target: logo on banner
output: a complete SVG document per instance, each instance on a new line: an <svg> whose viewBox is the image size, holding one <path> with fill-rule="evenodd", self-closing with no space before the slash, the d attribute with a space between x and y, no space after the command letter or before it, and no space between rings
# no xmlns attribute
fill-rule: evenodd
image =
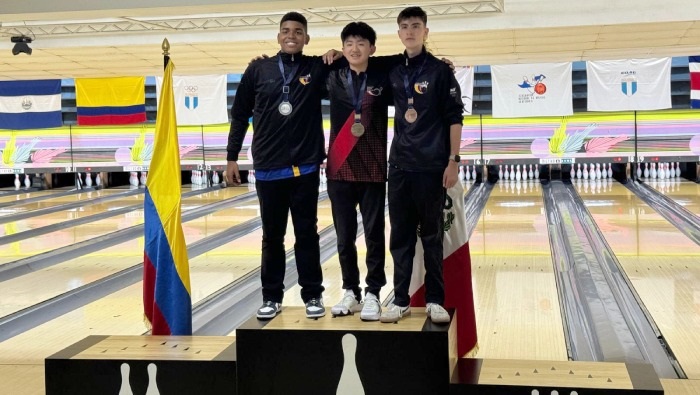
<svg viewBox="0 0 700 395"><path fill-rule="evenodd" d="M185 97L184 98L186 108L192 110L196 109L198 106L198 86L194 85L184 86Z"/></svg>
<svg viewBox="0 0 700 395"><path fill-rule="evenodd" d="M537 99L542 99L546 98L542 95L546 94L547 88L543 81L547 78L542 74L538 74L540 75L523 76L523 82L517 85L521 88L527 90L528 93L519 95L518 99L519 103L530 103Z"/></svg>
<svg viewBox="0 0 700 395"><path fill-rule="evenodd" d="M424 94L426 93L428 88L429 82L425 81L421 82L419 82L414 84L414 91L420 94Z"/></svg>
<svg viewBox="0 0 700 395"><path fill-rule="evenodd" d="M622 71L621 74L621 92L627 96L633 96L637 91L637 78L636 71Z"/></svg>
<svg viewBox="0 0 700 395"><path fill-rule="evenodd" d="M33 104L32 100L28 97L24 97L21 102L21 105L23 110L28 111L32 108Z"/></svg>

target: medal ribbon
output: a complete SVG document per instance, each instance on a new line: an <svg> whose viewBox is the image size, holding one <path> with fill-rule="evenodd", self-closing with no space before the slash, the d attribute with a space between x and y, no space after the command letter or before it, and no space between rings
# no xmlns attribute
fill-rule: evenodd
<svg viewBox="0 0 700 395"><path fill-rule="evenodd" d="M408 102L408 108L413 108L413 90L411 89L415 84L422 71L422 70L426 63L427 59L427 55L426 55L420 67L416 73L411 73L410 83L407 74L409 73L404 73L404 85L407 98ZM407 62L408 64L408 57Z"/></svg>
<svg viewBox="0 0 700 395"><path fill-rule="evenodd" d="M357 93L353 84L352 73L351 69L348 68L347 73L347 89L353 105L355 112L355 122L360 124L361 120L362 103L366 87L367 77L367 73L362 73L361 83L359 91Z"/></svg>
<svg viewBox="0 0 700 395"><path fill-rule="evenodd" d="M296 63L291 67L289 75L285 75L284 68L281 54L278 57L278 65L283 79L282 98L282 102L289 102L289 85L296 73L300 63Z"/></svg>

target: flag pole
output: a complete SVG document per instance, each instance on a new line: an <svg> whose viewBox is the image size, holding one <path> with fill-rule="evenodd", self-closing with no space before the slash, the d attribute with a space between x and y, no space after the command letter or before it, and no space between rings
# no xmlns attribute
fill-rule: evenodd
<svg viewBox="0 0 700 395"><path fill-rule="evenodd" d="M164 69L166 68L170 59L169 54L170 49L170 45L168 39L166 38L165 37L162 43L162 47L164 59Z"/></svg>

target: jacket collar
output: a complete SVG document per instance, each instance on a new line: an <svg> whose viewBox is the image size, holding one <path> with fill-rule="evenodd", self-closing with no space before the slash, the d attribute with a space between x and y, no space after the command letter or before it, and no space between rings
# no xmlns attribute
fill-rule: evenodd
<svg viewBox="0 0 700 395"><path fill-rule="evenodd" d="M405 65L409 67L419 67L423 62L427 56L427 51L425 47L424 45L420 54L412 58L409 58L405 50L403 54L405 59Z"/></svg>
<svg viewBox="0 0 700 395"><path fill-rule="evenodd" d="M302 52L297 53L293 54L288 54L282 51L278 51L278 55L282 60L284 63L289 64L298 63L301 61L302 57Z"/></svg>

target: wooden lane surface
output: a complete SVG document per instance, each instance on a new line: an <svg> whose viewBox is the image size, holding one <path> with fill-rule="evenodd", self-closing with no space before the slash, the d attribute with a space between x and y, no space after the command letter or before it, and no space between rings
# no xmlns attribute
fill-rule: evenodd
<svg viewBox="0 0 700 395"><path fill-rule="evenodd" d="M55 197L39 201L21 204L5 207L0 210L0 216L2 216L44 208L53 207L63 204L81 201L89 202L90 199L101 197L110 196L115 194L124 192L124 190L114 189L102 189L98 190L86 190L74 194Z"/></svg>
<svg viewBox="0 0 700 395"><path fill-rule="evenodd" d="M0 316L5 316L66 292L70 290L128 268L142 261L144 246L142 236L129 241L40 270L3 282L3 297L0 303ZM258 215L257 205L242 205L227 208L203 217L184 223L183 227L188 245L205 237L210 236ZM248 191L244 188L230 188L225 190L217 190L218 197L201 198L202 202L213 198L218 200ZM36 288L35 284L43 284Z"/></svg>
<svg viewBox="0 0 700 395"><path fill-rule="evenodd" d="M0 264L17 260L40 254L58 248L70 245L143 223L143 209L141 208L122 214L74 227L67 228L36 237L0 245ZM249 191L244 187L219 189L181 200L183 212L193 208L243 194ZM120 199L98 205L85 207L85 211L95 214L101 213L114 208L123 207L124 203ZM22 231L17 221L1 225L4 230L4 234L12 234ZM139 195L139 200L134 200L129 204L136 204L143 201L143 195Z"/></svg>
<svg viewBox="0 0 700 395"><path fill-rule="evenodd" d="M12 376L8 383L20 392L5 392L16 394L44 394L43 372L43 359L89 335L138 335L144 333L142 297L142 286L140 282L64 315L24 333L0 343L0 377ZM260 245L262 230L257 230L244 237L190 260L191 272L192 298L193 304L234 280L260 266ZM329 225L332 221L329 201L319 202L319 229ZM286 243L288 249L293 243L293 230L289 221ZM188 234L195 230L186 230L186 238L190 239Z"/></svg>
<svg viewBox="0 0 700 395"><path fill-rule="evenodd" d="M584 201L642 301L689 378L700 379L700 310L700 247L683 234L621 184L614 183L609 193L594 194L578 191Z"/></svg>
<svg viewBox="0 0 700 395"><path fill-rule="evenodd" d="M143 194L132 195L109 201L95 204L90 204L84 207L75 208L42 215L38 215L28 218L11 222L0 226L0 237L39 228L80 218L132 205L138 204L143 202Z"/></svg>
<svg viewBox="0 0 700 395"><path fill-rule="evenodd" d="M684 179L682 180L676 178L669 180L654 180L647 182L648 185L664 194L684 207L688 210L696 215L700 215L700 184Z"/></svg>
<svg viewBox="0 0 700 395"><path fill-rule="evenodd" d="M539 183L521 182L520 190L516 182L504 181L495 185L470 240L474 297L475 302L479 351L475 357L489 359L568 360L550 249L544 203Z"/></svg>
<svg viewBox="0 0 700 395"><path fill-rule="evenodd" d="M14 202L20 202L25 199L43 196L48 196L55 193L61 192L65 192L67 190L64 188L57 188L59 189L44 190L38 191L40 190L27 191L22 193L0 196L0 204Z"/></svg>

